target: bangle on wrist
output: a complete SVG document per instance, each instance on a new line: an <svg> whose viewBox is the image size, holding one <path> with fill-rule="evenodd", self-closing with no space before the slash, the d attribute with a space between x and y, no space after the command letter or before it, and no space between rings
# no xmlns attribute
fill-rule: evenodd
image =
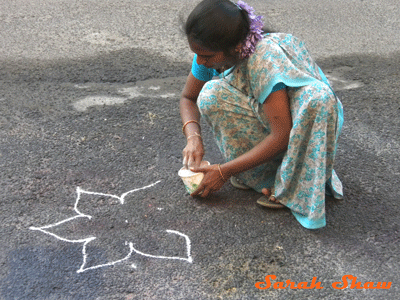
<svg viewBox="0 0 400 300"><path fill-rule="evenodd" d="M218 168L221 176L224 181L226 180L223 175L220 164L218 164Z"/></svg>
<svg viewBox="0 0 400 300"><path fill-rule="evenodd" d="M195 132L194 134L188 136L187 139L188 140L192 137L198 136L198 138L199 136L201 140L202 138L202 137L199 133Z"/></svg>
<svg viewBox="0 0 400 300"><path fill-rule="evenodd" d="M186 126L190 123L194 123L198 124L199 127L201 127L199 122L195 120L190 120L186 122L185 122L182 128L182 133L185 134L185 133L184 131Z"/></svg>

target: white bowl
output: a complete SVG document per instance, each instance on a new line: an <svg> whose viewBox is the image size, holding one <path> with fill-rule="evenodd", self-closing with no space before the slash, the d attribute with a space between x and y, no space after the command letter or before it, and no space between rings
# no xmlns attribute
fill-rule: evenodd
<svg viewBox="0 0 400 300"><path fill-rule="evenodd" d="M183 167L179 170L178 174L181 178L184 184L186 191L190 194L191 194L197 190L197 189L204 177L204 174L200 172L196 173L188 169L185 169L185 167ZM209 165L211 164L207 161L201 161L201 166Z"/></svg>

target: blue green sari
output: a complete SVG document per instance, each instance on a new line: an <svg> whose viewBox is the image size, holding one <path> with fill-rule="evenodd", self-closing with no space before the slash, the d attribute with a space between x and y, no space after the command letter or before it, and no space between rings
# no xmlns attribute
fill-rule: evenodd
<svg viewBox="0 0 400 300"><path fill-rule="evenodd" d="M330 194L336 198L343 198L342 185L333 168L338 139L343 123L343 109L340 101L333 91L326 77L311 57L303 42L288 34L276 33L278 34L268 34L257 44L255 52L243 63L221 74L218 79L208 81L200 92L197 103L202 116L211 128L218 146L226 161L230 161L247 152L263 140L270 132L270 127L262 108L267 96L279 86L286 86L290 101L290 107L293 125L291 132L287 151L279 155L270 161L237 176L243 183L259 192L264 188L272 188L278 201L288 207L302 226L311 229L321 228L326 225L325 208L325 195Z"/></svg>

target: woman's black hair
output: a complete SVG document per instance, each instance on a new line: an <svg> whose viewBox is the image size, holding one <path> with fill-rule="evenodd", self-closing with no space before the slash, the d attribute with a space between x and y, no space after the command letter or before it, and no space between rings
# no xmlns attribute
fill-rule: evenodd
<svg viewBox="0 0 400 300"><path fill-rule="evenodd" d="M184 31L188 39L192 42L211 51L222 52L229 54L240 42L244 41L250 29L250 22L248 14L245 10L241 10L236 4L228 0L202 0L195 8L188 17L184 27Z"/></svg>

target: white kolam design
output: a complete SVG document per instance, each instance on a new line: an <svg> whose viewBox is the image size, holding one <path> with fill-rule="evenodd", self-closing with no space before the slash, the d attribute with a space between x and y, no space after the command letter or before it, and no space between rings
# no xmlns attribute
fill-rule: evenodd
<svg viewBox="0 0 400 300"><path fill-rule="evenodd" d="M177 234L185 239L186 252L187 256L186 257L174 256L159 256L146 253L134 248L133 243L125 240L125 246L129 247L129 253L124 258L106 263L88 267L86 266L88 255L86 251L87 245L91 242L96 239L96 236L90 236L86 238L78 239L69 239L56 234L48 230L61 225L68 222L72 222L80 218L92 219L91 215L81 213L78 208L80 198L82 194L85 194L110 197L117 199L122 206L127 195L134 192L152 187L159 183L160 181L155 182L155 183L139 188L131 190L119 196L110 194L106 194L86 191L77 186L77 197L75 202L74 209L77 215L55 223L40 227L31 227L28 229L39 231L62 241L72 243L83 243L82 252L82 264L76 273L81 273L86 271L114 265L120 263L129 259L133 253L145 256L150 258L161 259L180 260L192 263L193 260L191 254L191 242L188 236L176 230L165 230L169 234ZM136 265L132 263L132 267L136 269Z"/></svg>

